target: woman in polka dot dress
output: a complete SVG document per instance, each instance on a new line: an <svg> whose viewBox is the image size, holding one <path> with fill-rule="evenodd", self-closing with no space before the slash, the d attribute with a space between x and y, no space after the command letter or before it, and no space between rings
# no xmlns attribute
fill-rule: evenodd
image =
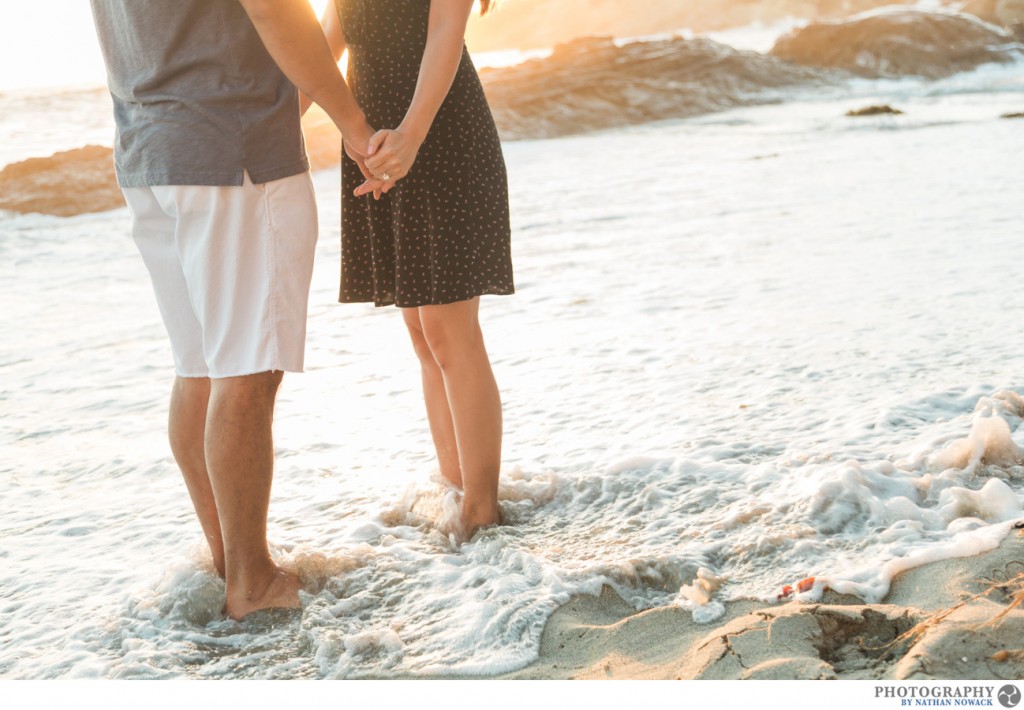
<svg viewBox="0 0 1024 710"><path fill-rule="evenodd" d="M473 0L335 0L337 13L329 9L324 18L325 34L336 58L349 48L347 79L371 126L383 129L373 136L365 160L353 150L342 156L342 255L340 301L399 306L420 363L427 414L442 476L463 490L462 523L465 536L484 526L500 522L497 497L502 431L501 403L477 316L481 294L513 294L506 170L498 135L476 71L464 46L464 33Z"/></svg>

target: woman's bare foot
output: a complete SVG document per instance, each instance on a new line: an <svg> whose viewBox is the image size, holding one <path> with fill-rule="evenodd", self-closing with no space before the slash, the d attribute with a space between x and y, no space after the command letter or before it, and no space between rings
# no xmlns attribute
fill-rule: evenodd
<svg viewBox="0 0 1024 710"><path fill-rule="evenodd" d="M461 522L466 541L471 539L476 532L482 528L495 525L501 525L503 522L500 510L497 504L478 506L467 506L464 501Z"/></svg>
<svg viewBox="0 0 1024 710"><path fill-rule="evenodd" d="M298 576L275 567L270 579L260 586L247 590L240 590L236 593L229 592L225 609L226 615L235 620L239 620L256 611L275 608L301 608L301 603L298 596L298 591L304 588Z"/></svg>

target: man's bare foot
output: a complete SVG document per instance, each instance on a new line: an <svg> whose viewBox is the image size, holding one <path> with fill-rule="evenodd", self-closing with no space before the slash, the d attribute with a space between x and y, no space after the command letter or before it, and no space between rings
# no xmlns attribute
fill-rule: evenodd
<svg viewBox="0 0 1024 710"><path fill-rule="evenodd" d="M296 575L284 571L276 567L274 572L268 581L260 587L248 590L229 590L225 607L225 614L234 620L241 620L246 616L256 611L275 608L301 608L298 592L304 587Z"/></svg>

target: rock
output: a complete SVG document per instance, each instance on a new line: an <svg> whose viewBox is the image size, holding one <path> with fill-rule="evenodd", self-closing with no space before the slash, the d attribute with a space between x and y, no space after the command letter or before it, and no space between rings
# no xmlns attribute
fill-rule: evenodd
<svg viewBox="0 0 1024 710"><path fill-rule="evenodd" d="M703 32L760 24L765 26L795 18L838 18L886 5L901 4L896 0L760 0L702 0L698 2L684 2L680 0L645 0L642 6L622 0L559 0L556 5L547 0L499 0L493 12L481 18L475 14L470 18L467 39L471 52L509 49L547 48L580 36L611 34L621 38L653 35L685 29Z"/></svg>
<svg viewBox="0 0 1024 710"><path fill-rule="evenodd" d="M998 0L995 4L995 14L998 21L1007 27L1024 26L1024 0Z"/></svg>
<svg viewBox="0 0 1024 710"><path fill-rule="evenodd" d="M969 0L959 8L961 12L973 15L987 22L1005 27L1013 31L1019 41L1024 41L1024 0Z"/></svg>
<svg viewBox="0 0 1024 710"><path fill-rule="evenodd" d="M961 12L973 15L987 22L995 24L1000 24L996 9L999 0L968 0L959 9Z"/></svg>
<svg viewBox="0 0 1024 710"><path fill-rule="evenodd" d="M882 115L903 115L904 112L889 105L873 105L859 109L852 109L846 112L845 116L854 117Z"/></svg>
<svg viewBox="0 0 1024 710"><path fill-rule="evenodd" d="M124 199L115 179L111 149L92 145L41 158L33 158L6 166L0 173L0 209L24 213L36 212L60 216L67 216L113 209L124 205Z"/></svg>
<svg viewBox="0 0 1024 710"><path fill-rule="evenodd" d="M587 37L557 46L549 58L528 61L512 67L483 70L480 75L500 133L504 139L544 138L697 115L733 107L766 102L762 89L829 81L826 73L793 65L759 53L741 51L707 39L674 38L617 45L610 37Z"/></svg>
<svg viewBox="0 0 1024 710"><path fill-rule="evenodd" d="M1017 61L1022 55L1021 48L1010 33L968 15L900 9L862 14L843 21L814 23L780 38L771 51L772 56L807 66L836 69L871 78L917 76L934 79L973 69L984 63Z"/></svg>
<svg viewBox="0 0 1024 710"><path fill-rule="evenodd" d="M111 147L89 146L56 153L48 157L34 158L11 164L0 170L0 209L23 213L40 213L64 217L109 210L125 206L124 198L116 180ZM303 124L309 158L314 171L340 163L340 135L333 123L319 108L315 107L305 117Z"/></svg>
<svg viewBox="0 0 1024 710"><path fill-rule="evenodd" d="M319 170L339 164L341 153L341 135L335 124L319 106L313 105L303 117L302 126L307 154L310 164L311 170Z"/></svg>

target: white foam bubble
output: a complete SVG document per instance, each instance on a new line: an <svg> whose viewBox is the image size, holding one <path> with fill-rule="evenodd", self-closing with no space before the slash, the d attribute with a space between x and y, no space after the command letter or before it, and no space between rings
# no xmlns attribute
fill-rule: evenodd
<svg viewBox="0 0 1024 710"><path fill-rule="evenodd" d="M1013 440L1008 423L1003 417L994 415L980 416L984 411L974 418L971 430L967 437L950 442L946 447L932 458L932 466L937 469L956 468L972 471L979 466L986 465L1008 466L1021 463L1022 453Z"/></svg>
<svg viewBox="0 0 1024 710"><path fill-rule="evenodd" d="M714 592L718 590L724 580L714 575L704 567L697 569L697 575L691 583L680 588L675 604L690 611L694 622L700 624L712 623L725 615L725 606L720 602L711 598Z"/></svg>

